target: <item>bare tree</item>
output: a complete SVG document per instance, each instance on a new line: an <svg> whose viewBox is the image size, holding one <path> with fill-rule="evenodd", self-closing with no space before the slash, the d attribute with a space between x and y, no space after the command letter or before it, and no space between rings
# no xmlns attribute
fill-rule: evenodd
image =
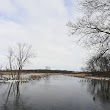
<svg viewBox="0 0 110 110"><path fill-rule="evenodd" d="M45 66L46 70L50 70L50 67L49 66Z"/></svg>
<svg viewBox="0 0 110 110"><path fill-rule="evenodd" d="M3 65L0 65L0 78L1 80L3 75L2 71Z"/></svg>
<svg viewBox="0 0 110 110"><path fill-rule="evenodd" d="M32 50L32 46L30 45L18 43L17 46L17 51L15 55L17 65L18 73L18 78L19 80L21 71L30 58L34 57L33 56L31 48Z"/></svg>
<svg viewBox="0 0 110 110"><path fill-rule="evenodd" d="M12 78L14 77L13 72L12 73L13 68L14 64L13 66L14 60L15 58L13 49L10 47L8 49L8 55L7 56L9 65L9 69L7 70L10 70Z"/></svg>
<svg viewBox="0 0 110 110"><path fill-rule="evenodd" d="M32 52L32 46L30 45L19 43L17 43L16 47L12 49L12 47L10 47L8 51L9 51L8 59L9 61L9 67L12 73L12 70L17 70L17 79L19 80L20 79L20 75L22 70L25 65L29 60L30 58L34 57L33 53Z"/></svg>
<svg viewBox="0 0 110 110"><path fill-rule="evenodd" d="M96 57L94 57L90 58L86 63L86 67L85 70L92 72L94 72L98 71L97 68L97 66Z"/></svg>
<svg viewBox="0 0 110 110"><path fill-rule="evenodd" d="M101 51L101 56L109 52L110 50L110 0L82 0L78 3L80 3L81 8L83 11L84 12L84 16L82 18L78 19L76 23L69 22L68 25L69 26L71 35L73 35L78 38L77 40L84 43L87 47L92 47L92 49L94 48L98 50L99 54Z"/></svg>
<svg viewBox="0 0 110 110"><path fill-rule="evenodd" d="M110 55L109 54L105 56L103 56L99 58L100 55L94 56L88 60L87 64L85 65L87 65L86 70L93 72L100 72L98 71L102 72L106 72L110 71Z"/></svg>

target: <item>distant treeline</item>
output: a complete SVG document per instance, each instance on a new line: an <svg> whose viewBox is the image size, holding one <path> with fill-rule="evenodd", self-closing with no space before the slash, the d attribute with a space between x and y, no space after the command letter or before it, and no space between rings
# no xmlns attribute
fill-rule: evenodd
<svg viewBox="0 0 110 110"><path fill-rule="evenodd" d="M70 74L74 73L74 71L62 70L50 70L42 69L38 69L36 70L23 70L20 72L29 73L65 73ZM0 72L12 72L9 70L0 70ZM12 70L13 72L17 72L19 70Z"/></svg>
<svg viewBox="0 0 110 110"><path fill-rule="evenodd" d="M80 72L73 71L63 70L51 70L41 69L37 69L35 70L21 70L22 73L56 73L69 74L91 74L93 76L97 76L110 77L110 72L99 72L101 71L93 72L88 72L90 71L82 72L78 71ZM14 70L10 71L11 70L0 70L0 72L16 72L14 73L18 72L18 70Z"/></svg>

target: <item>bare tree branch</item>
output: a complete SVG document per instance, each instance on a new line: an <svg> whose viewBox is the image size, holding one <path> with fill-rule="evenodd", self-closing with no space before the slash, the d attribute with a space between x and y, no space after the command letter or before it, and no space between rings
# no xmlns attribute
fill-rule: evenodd
<svg viewBox="0 0 110 110"><path fill-rule="evenodd" d="M98 47L98 50L96 51L101 51L101 49L104 50L105 48L105 51L101 53L107 54L106 53L110 50L109 46L110 48L110 1L108 0L83 0L83 1L81 0L79 4L80 4L81 7L84 12L85 16L77 20L78 21L74 23L70 22L66 25L68 25L70 34L76 38L79 43L82 42L83 42L83 44L87 47L94 47L93 49L97 47Z"/></svg>

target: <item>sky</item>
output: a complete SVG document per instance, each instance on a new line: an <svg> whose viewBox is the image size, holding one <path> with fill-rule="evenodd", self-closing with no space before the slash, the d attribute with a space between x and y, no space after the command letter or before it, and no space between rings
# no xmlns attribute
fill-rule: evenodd
<svg viewBox="0 0 110 110"><path fill-rule="evenodd" d="M80 71L80 68L83 67L85 59L86 59L86 50L80 46L75 43L73 38L69 36L69 30L67 26L65 25L70 21L75 21L80 14L77 9L77 4L75 0L0 0L0 65L3 65L4 68L7 63L7 59L8 47L10 46L14 47L18 42L25 43L32 45L34 53L36 54L36 57L30 60L30 61L27 65L26 63L25 69L44 69L46 65L47 66L48 66L52 69L71 70L76 71Z"/></svg>

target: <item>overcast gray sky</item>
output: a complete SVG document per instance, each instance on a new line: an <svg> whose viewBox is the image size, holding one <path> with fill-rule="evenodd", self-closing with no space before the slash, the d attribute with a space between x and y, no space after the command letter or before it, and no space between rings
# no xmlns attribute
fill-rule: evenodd
<svg viewBox="0 0 110 110"><path fill-rule="evenodd" d="M32 69L38 69L36 68L42 69L46 67L44 66L50 66L51 69L55 69L76 70L80 70L84 63L83 63L86 57L86 54L84 49L78 46L73 42L73 38L68 36L68 27L65 25L70 21L74 21L80 14L77 9L76 7L77 7L75 0L0 0L0 64L4 64L2 65L5 66L7 61L7 56L6 58L8 46L13 46L18 42L27 43L32 45L33 49L36 54L36 58L32 59L31 63L27 64L25 68Z"/></svg>

